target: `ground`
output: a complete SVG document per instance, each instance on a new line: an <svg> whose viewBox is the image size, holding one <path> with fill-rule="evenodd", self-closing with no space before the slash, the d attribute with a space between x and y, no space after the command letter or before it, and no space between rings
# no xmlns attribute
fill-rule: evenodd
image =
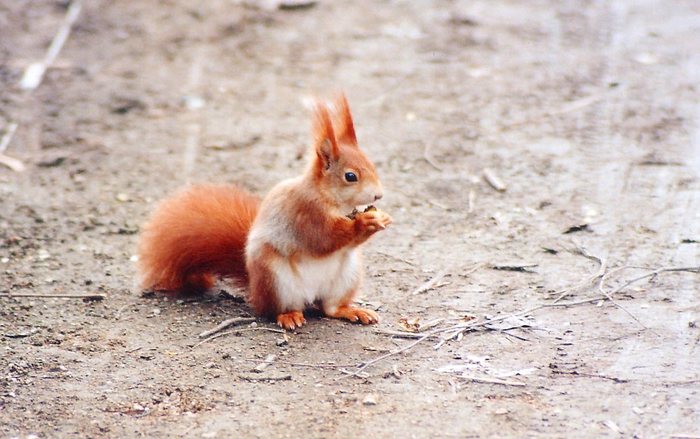
<svg viewBox="0 0 700 439"><path fill-rule="evenodd" d="M691 270L700 261L700 7L695 0L570 2L494 0L427 2L392 1L320 2L307 8L283 9L274 2L86 1L60 54L35 91L19 89L26 66L43 58L66 13L67 1L1 1L0 9L0 137L18 124L5 153L27 166L22 173L0 166L0 436L5 437L480 437L700 437L700 276ZM251 315L241 292L224 283L203 299L142 296L137 286L136 250L139 228L160 198L193 181L236 182L259 194L304 168L310 125L305 98L330 95L344 89L354 112L360 144L377 165L386 191L380 207L392 215L395 223L365 246L366 281L361 300L381 314L379 326L360 326L310 315L304 328L283 334L263 318L202 343L198 335L231 317ZM102 302L68 298L6 297L24 294L103 294ZM485 169L506 187L497 190L483 178ZM399 331L420 330L418 339Z"/></svg>

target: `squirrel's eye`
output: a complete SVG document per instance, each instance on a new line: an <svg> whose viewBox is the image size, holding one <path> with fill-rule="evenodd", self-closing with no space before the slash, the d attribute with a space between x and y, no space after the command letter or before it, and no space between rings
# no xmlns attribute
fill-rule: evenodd
<svg viewBox="0 0 700 439"><path fill-rule="evenodd" d="M346 181L349 182L357 182L358 180L357 176L355 173L351 172L346 172L344 176Z"/></svg>

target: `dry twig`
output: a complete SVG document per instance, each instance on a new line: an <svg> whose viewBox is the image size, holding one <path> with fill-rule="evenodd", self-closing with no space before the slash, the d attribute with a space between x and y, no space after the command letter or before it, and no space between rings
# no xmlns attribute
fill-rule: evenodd
<svg viewBox="0 0 700 439"><path fill-rule="evenodd" d="M235 317L226 320L221 323L214 328L210 330L205 331L199 334L198 338L205 338L210 336L218 332L231 326L245 324L254 322L257 319L253 317Z"/></svg>
<svg viewBox="0 0 700 439"><path fill-rule="evenodd" d="M376 253L377 253L395 260L398 261L402 262L408 265L416 267L415 266L417 265L415 263L408 260L404 258L398 257L386 252L380 251L376 251Z"/></svg>
<svg viewBox="0 0 700 439"><path fill-rule="evenodd" d="M423 153L423 157L426 162L436 169L436 170L441 171L443 170L441 166L435 162L435 160L431 157L430 152L430 146L431 146L430 142L426 142Z"/></svg>
<svg viewBox="0 0 700 439"><path fill-rule="evenodd" d="M534 123L538 123L548 118L566 114L577 111L597 102L605 97L603 93L600 93L587 96L567 103L557 110L547 111L537 116L514 122L502 127L502 129L512 129L527 124Z"/></svg>
<svg viewBox="0 0 700 439"><path fill-rule="evenodd" d="M539 266L535 263L507 263L505 264L489 264L489 268L496 270L507 271L511 271L531 273L533 272L529 269Z"/></svg>
<svg viewBox="0 0 700 439"><path fill-rule="evenodd" d="M0 140L0 154L3 154L9 145L17 129L18 124L12 121L8 126L3 136Z"/></svg>
<svg viewBox="0 0 700 439"><path fill-rule="evenodd" d="M462 336L465 332L514 317L519 317L530 314L541 309L556 307L568 307L609 299L606 295L599 296L577 301L561 302L561 300L569 291L562 292L552 303L542 303L520 311L494 318L476 322L462 323L442 328L435 329L422 334L419 338L401 348L392 351L362 363L353 372L346 372L348 376L360 376L366 368L388 358L406 352L421 343L440 334L450 333L447 337L441 338L440 342L435 345L436 350L448 341ZM631 279L607 294L613 296L632 284L644 279L650 278L665 272L685 272L700 273L700 266L694 267L663 267L641 276ZM593 279L601 279L605 272L605 260L580 250L582 255L599 263L602 269L592 278L585 282L589 282Z"/></svg>
<svg viewBox="0 0 700 439"><path fill-rule="evenodd" d="M336 369L340 368L353 367L357 364L346 364L324 363L313 363L293 362L281 360L274 361L279 364L288 365L296 367L319 368L329 368ZM240 360L250 362L260 363L260 359L246 358Z"/></svg>
<svg viewBox="0 0 700 439"><path fill-rule="evenodd" d="M68 298L81 299L95 301L100 301L105 299L107 295L99 294L51 294L29 293L11 293L9 294L0 294L0 297L9 298Z"/></svg>
<svg viewBox="0 0 700 439"><path fill-rule="evenodd" d="M448 269L444 269L439 272L432 278L414 290L410 295L415 295L423 293L438 287L438 282L448 273ZM439 286L444 286L448 284L440 284Z"/></svg>
<svg viewBox="0 0 700 439"><path fill-rule="evenodd" d="M285 334L285 331L280 329L275 328L259 327L250 327L248 328L240 328L229 331L222 332L214 334L202 340L191 347L192 350L203 344L218 338L231 334L249 331L265 331Z"/></svg>
<svg viewBox="0 0 700 439"><path fill-rule="evenodd" d="M474 210L475 205L476 197L475 191L472 189L469 190L467 204L468 204L467 213L472 213Z"/></svg>
<svg viewBox="0 0 700 439"><path fill-rule="evenodd" d="M480 377L469 375L462 374L458 377L460 378L476 382L494 384L510 386L524 387L526 384L521 382L505 380L498 379L494 378L484 377Z"/></svg>
<svg viewBox="0 0 700 439"><path fill-rule="evenodd" d="M555 304L562 300L565 297L572 291L577 290L594 283L601 281L604 276L606 275L607 263L603 258L587 253L582 247L576 247L568 250L572 253L579 255L598 263L599 269L594 275L587 279L572 287L566 288L557 292L557 296L553 302Z"/></svg>
<svg viewBox="0 0 700 439"><path fill-rule="evenodd" d="M268 376L252 375L248 375L240 374L237 376L241 379L252 382L267 381L291 381L293 376L288 374L282 375Z"/></svg>
<svg viewBox="0 0 700 439"><path fill-rule="evenodd" d="M35 90L41 83L46 71L53 63L60 52L70 33L73 25L79 16L83 3L79 0L73 0L69 6L63 21L57 33L54 37L42 61L30 64L25 71L20 82L20 88L27 90Z"/></svg>

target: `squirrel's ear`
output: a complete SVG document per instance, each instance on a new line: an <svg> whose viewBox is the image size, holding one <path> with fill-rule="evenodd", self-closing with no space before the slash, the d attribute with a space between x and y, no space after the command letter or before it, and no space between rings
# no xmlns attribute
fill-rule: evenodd
<svg viewBox="0 0 700 439"><path fill-rule="evenodd" d="M326 106L320 103L316 103L316 115L314 127L315 147L316 157L323 169L328 169L332 163L339 159L340 153L328 110Z"/></svg>
<svg viewBox="0 0 700 439"><path fill-rule="evenodd" d="M336 110L335 118L337 134L337 138L339 142L357 146L357 141L352 117L346 97L342 92L336 100L335 104Z"/></svg>

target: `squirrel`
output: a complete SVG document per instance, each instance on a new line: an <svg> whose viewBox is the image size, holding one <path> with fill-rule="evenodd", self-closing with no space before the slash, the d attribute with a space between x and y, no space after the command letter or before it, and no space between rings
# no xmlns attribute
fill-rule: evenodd
<svg viewBox="0 0 700 439"><path fill-rule="evenodd" d="M247 300L256 314L275 320L281 328L292 330L306 323L303 312L307 307L318 306L326 316L367 324L379 323L377 312L353 306L353 301L358 293L363 275L360 246L377 232L386 228L393 221L389 215L373 206L362 212L356 210L357 206L372 204L382 198L383 190L374 165L359 148L347 99L341 94L336 100L332 114L327 104L317 102L315 106L313 152L309 165L302 175L277 183L262 200L237 186L205 184L193 186L161 202L144 227L139 241L139 265L143 289L166 292L201 293L212 287L217 277L231 278L248 287Z"/></svg>

